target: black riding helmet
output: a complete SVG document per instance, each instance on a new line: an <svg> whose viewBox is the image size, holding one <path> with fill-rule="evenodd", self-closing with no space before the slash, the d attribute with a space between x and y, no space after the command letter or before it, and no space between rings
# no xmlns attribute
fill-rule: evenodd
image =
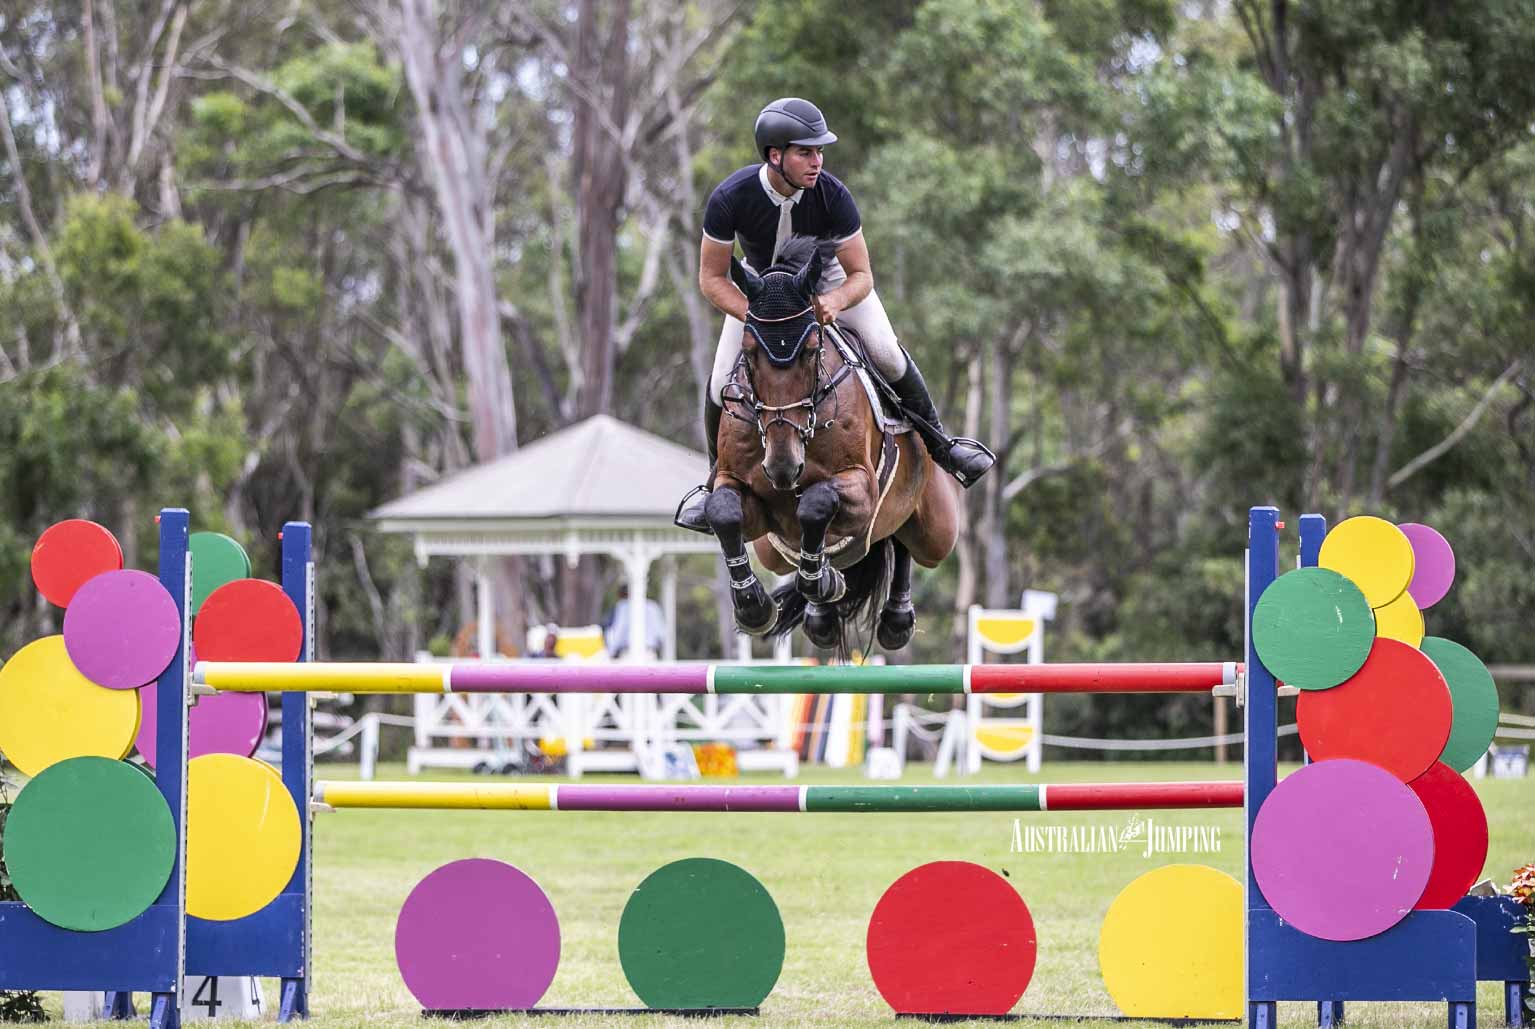
<svg viewBox="0 0 1535 1029"><path fill-rule="evenodd" d="M775 100L765 106L759 114L754 127L754 138L758 155L791 184L796 185L785 175L781 157L778 163L771 162L768 155L769 148L778 147L781 152L791 145L822 146L837 142L838 137L829 131L825 117L815 105L801 98L789 97Z"/></svg>

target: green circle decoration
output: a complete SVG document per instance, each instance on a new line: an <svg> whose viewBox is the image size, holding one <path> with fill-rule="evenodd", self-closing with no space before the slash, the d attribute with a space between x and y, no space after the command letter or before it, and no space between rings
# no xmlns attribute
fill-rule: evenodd
<svg viewBox="0 0 1535 1029"><path fill-rule="evenodd" d="M169 880L176 852L175 829L169 808L152 780L128 763L95 756L82 756L55 763L30 781L17 795L5 825L5 860L18 896L42 919L61 928L79 931L100 931L120 926L138 916L152 904Z"/></svg>
<svg viewBox="0 0 1535 1029"><path fill-rule="evenodd" d="M651 874L634 890L622 914L618 934L619 957L625 976L642 1003L653 1009L746 1009L758 1007L774 987L782 969L785 952L785 930L775 902L760 882L744 870L723 860L692 858L669 863Z"/></svg>
<svg viewBox="0 0 1535 1029"><path fill-rule="evenodd" d="M1254 610L1251 638L1260 659L1272 674L1286 684L1310 691L1335 687L1355 675L1368 657L1376 634L1375 616L1363 593L1351 580L1336 572L1321 568L1303 568L1281 575L1265 589Z"/></svg>
<svg viewBox="0 0 1535 1029"><path fill-rule="evenodd" d="M1466 772L1486 753L1493 740L1499 717L1499 699L1495 682L1484 664L1469 649L1454 641L1437 637L1425 637L1420 648L1436 665L1449 686L1453 707L1453 719L1450 735L1438 760L1459 772Z"/></svg>
<svg viewBox="0 0 1535 1029"><path fill-rule="evenodd" d="M243 547L234 539L224 534L212 532L195 532L188 537L192 568L192 589L191 614L195 615L209 595L219 587L230 582L251 577L251 562Z"/></svg>

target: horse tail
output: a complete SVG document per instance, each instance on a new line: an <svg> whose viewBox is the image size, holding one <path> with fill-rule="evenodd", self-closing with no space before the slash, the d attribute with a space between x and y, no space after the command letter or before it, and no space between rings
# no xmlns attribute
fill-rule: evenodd
<svg viewBox="0 0 1535 1029"><path fill-rule="evenodd" d="M843 597L833 604L842 632L837 649L842 657L847 658L848 628L861 629L872 635L875 619L887 596L894 566L893 541L886 539L879 542L860 560L842 572L846 586ZM774 591L773 596L778 608L778 616L768 635L775 638L789 633L802 623L808 601L798 588L792 575L788 582Z"/></svg>

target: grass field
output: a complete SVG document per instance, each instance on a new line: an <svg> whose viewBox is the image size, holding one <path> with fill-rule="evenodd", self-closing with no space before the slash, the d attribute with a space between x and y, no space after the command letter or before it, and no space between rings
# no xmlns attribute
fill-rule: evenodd
<svg viewBox="0 0 1535 1029"><path fill-rule="evenodd" d="M615 936L628 893L654 868L681 857L712 856L737 863L758 877L776 899L785 924L788 950L781 978L757 1020L731 1023L758 1026L892 1027L896 1022L871 982L864 959L864 937L870 913L883 890L901 874L926 861L963 858L1005 873L1032 909L1040 942L1034 979L1016 1011L1099 1015L1114 1012L1097 967L1097 935L1104 912L1118 890L1139 874L1165 863L1196 860L1242 877L1242 811L1151 812L1163 824L1218 826L1223 848L1215 855L1144 857L1139 851L1110 854L1010 853L1014 818L1003 814L839 815L352 811L317 816L315 835L315 949L311 1025L323 1029L351 1026L420 1026L419 1007L402 984L394 963L392 930L403 899L417 880L446 861L475 855L506 860L532 875L549 894L561 922L562 960L544 1007L637 1006L619 965ZM1528 779L1476 782L1493 828L1486 874L1506 885L1512 868L1535 857L1535 788ZM1046 782L1240 778L1240 765L1052 763L1041 778ZM1441 1026L1446 1016L1442 1005L1349 1005L1350 1026ZM642 1027L701 1024L662 1016L570 1016L557 1019L499 1018L481 1024ZM1031 824L1124 826L1130 812L1022 814ZM1479 996L1480 1024L1502 1024L1499 988L1483 983ZM1314 1007L1293 1003L1281 1007L1282 1026L1314 1026ZM859 772L808 769L800 783L860 782ZM1022 769L988 766L980 781L1024 781ZM351 767L321 765L316 778L350 778ZM912 766L906 783L932 782L924 766ZM379 778L402 778L403 768L384 766ZM268 1008L275 1007L275 983L266 983Z"/></svg>

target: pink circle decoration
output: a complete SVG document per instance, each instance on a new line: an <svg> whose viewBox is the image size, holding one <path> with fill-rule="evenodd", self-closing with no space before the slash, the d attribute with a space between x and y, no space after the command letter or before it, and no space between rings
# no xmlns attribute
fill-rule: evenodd
<svg viewBox="0 0 1535 1029"><path fill-rule="evenodd" d="M535 1006L554 978L559 959L560 935L557 917L547 897L535 881L514 866L495 860L475 858L450 862L427 875L409 894L398 917L395 938L396 960L406 987L428 1011L475 1010L524 1010Z"/></svg>
<svg viewBox="0 0 1535 1029"><path fill-rule="evenodd" d="M1306 934L1328 940L1349 941L1371 937L1395 925L1411 911L1423 893L1434 864L1433 829L1423 804L1409 787L1384 769L1360 760L1338 759L1315 762L1284 778L1264 802L1256 818L1251 843L1251 863L1259 888L1276 913Z"/></svg>
<svg viewBox="0 0 1535 1029"><path fill-rule="evenodd" d="M157 678L171 663L181 639L181 621L176 602L155 576L136 570L109 571L91 578L76 591L64 616L63 633L67 654L82 674L100 686L115 689L135 689Z"/></svg>
<svg viewBox="0 0 1535 1029"><path fill-rule="evenodd" d="M189 732L189 760L206 754L221 753L251 758L265 733L268 713L266 693L222 693L211 696L201 696L188 712ZM135 746L150 767L156 767L157 715L158 682L151 682L140 689L141 719Z"/></svg>
<svg viewBox="0 0 1535 1029"><path fill-rule="evenodd" d="M1437 603L1448 593L1455 577L1455 556L1450 544L1436 529L1420 523L1406 523L1398 526L1410 541L1414 554L1414 574L1408 585L1408 591L1419 608L1426 609Z"/></svg>

